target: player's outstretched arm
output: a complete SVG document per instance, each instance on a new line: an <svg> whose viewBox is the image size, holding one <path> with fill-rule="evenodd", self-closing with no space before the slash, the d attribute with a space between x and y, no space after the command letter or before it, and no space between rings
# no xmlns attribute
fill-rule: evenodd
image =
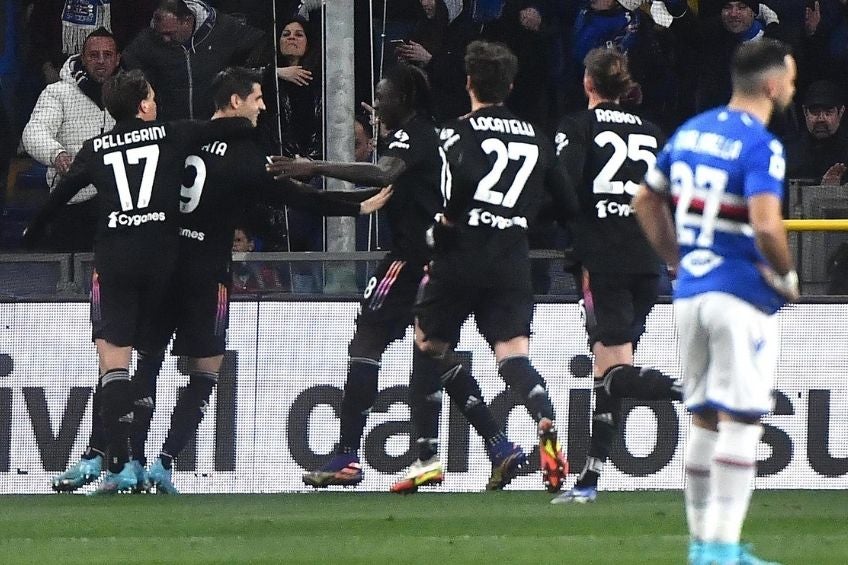
<svg viewBox="0 0 848 565"><path fill-rule="evenodd" d="M403 159L387 156L381 157L376 164L368 163L348 163L321 161L313 161L299 158L293 159L280 156L272 156L270 164L265 168L278 179L293 177L309 177L319 175L338 179L365 186L382 187L394 183L400 175L407 170L407 164Z"/></svg>
<svg viewBox="0 0 848 565"><path fill-rule="evenodd" d="M356 199L339 196L339 192L318 190L311 186L292 179L282 179L276 182L267 174L265 180L262 184L263 198L269 203L278 207L289 206L326 216L356 216L367 212L363 212L363 206L365 198ZM373 197L375 191L368 191ZM343 194L356 194L355 192ZM368 207L375 205L371 203Z"/></svg>
<svg viewBox="0 0 848 565"><path fill-rule="evenodd" d="M42 237L47 224L56 213L61 208L83 188L92 183L87 164L90 158L91 151L84 145L72 164L70 169L66 175L62 176L60 182L50 195L49 199L32 220L22 234L23 245L28 248L34 247Z"/></svg>
<svg viewBox="0 0 848 565"><path fill-rule="evenodd" d="M679 261L679 250L676 237L676 232L666 195L655 192L642 183L633 199L632 204L638 221L642 230L657 253L672 271L676 271Z"/></svg>

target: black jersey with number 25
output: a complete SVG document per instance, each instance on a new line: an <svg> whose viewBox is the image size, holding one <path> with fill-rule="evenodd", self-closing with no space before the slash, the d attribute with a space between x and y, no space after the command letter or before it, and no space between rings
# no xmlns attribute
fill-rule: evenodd
<svg viewBox="0 0 848 565"><path fill-rule="evenodd" d="M559 161L576 184L581 210L580 217L575 225L575 249L584 266L591 271L644 273L657 272L659 261L643 234L633 213L631 200L647 171L656 161L656 155L664 143L663 135L657 126L635 114L625 111L616 103L603 103L591 109L578 112L563 119L556 134L555 143Z"/></svg>

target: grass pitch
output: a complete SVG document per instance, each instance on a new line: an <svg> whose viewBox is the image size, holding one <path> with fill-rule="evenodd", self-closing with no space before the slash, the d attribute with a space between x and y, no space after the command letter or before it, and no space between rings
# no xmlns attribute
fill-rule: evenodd
<svg viewBox="0 0 848 565"><path fill-rule="evenodd" d="M684 564L687 540L681 492L602 493L594 505L549 505L550 496L540 492L506 492L471 494L421 494L406 496L345 491L279 495L228 495L184 496L122 495L106 499L65 495L0 497L0 563L356 563L378 564L413 563L439 564L474 563ZM762 556L789 564L848 564L848 491L761 491L756 492L743 535Z"/></svg>

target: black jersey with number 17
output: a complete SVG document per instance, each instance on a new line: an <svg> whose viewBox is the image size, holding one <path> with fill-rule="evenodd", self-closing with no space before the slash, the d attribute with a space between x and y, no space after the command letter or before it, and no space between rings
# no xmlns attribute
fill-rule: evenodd
<svg viewBox="0 0 848 565"><path fill-rule="evenodd" d="M148 122L135 118L119 122L112 130L86 141L75 159L69 172L58 185L40 215L48 217L86 185L93 184L98 192L98 221L95 245L95 259L100 270L104 259L111 265L137 265L142 268L146 260L153 258L165 248L176 248L181 178L184 163L189 151L201 143L215 138L246 134L251 131L249 121L243 118L209 121Z"/></svg>
<svg viewBox="0 0 848 565"><path fill-rule="evenodd" d="M466 118L446 124L440 135L445 163L442 188L446 200L445 217L457 230L456 249L446 249L445 256L435 256L434 268L462 273L467 282L485 285L529 285L529 248L526 231L536 218L542 205L552 205L551 215L564 224L576 214L576 198L569 180L558 167L550 140L532 123L519 119L503 106L489 106L476 111Z"/></svg>
<svg viewBox="0 0 848 565"><path fill-rule="evenodd" d="M559 161L576 185L582 213L575 225L575 250L584 266L591 271L606 272L649 273L658 271L660 262L640 228L631 207L631 200L647 171L656 161L656 155L664 143L664 136L658 127L637 115L624 110L616 103L602 103L591 109L578 112L563 119L556 134L555 143Z"/></svg>

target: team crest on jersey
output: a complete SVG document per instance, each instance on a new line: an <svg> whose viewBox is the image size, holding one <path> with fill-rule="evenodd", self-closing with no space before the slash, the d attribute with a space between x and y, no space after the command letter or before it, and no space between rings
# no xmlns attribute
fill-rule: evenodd
<svg viewBox="0 0 848 565"><path fill-rule="evenodd" d="M557 132L555 137L556 153L558 157L561 152L565 147L569 145L570 142L566 134L562 132Z"/></svg>
<svg viewBox="0 0 848 565"><path fill-rule="evenodd" d="M401 149L409 149L410 147L408 142L410 138L406 132L402 130L397 130L394 135L394 139L389 145L388 149L400 148Z"/></svg>

